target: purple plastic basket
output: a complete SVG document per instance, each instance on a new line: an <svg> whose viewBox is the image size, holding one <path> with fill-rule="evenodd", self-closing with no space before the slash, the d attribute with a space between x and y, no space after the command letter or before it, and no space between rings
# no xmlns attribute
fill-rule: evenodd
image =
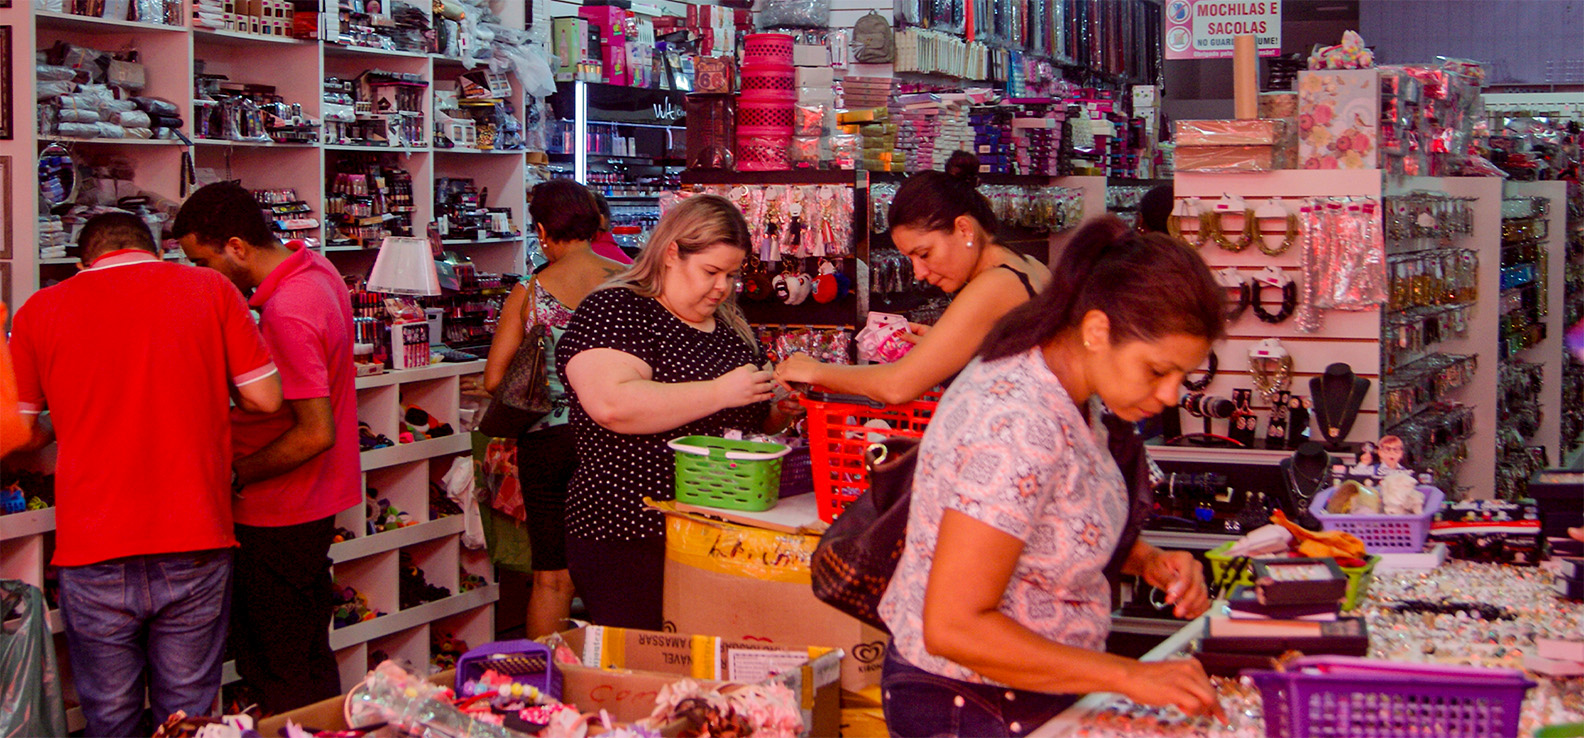
<svg viewBox="0 0 1584 738"><path fill-rule="evenodd" d="M538 688L543 694L560 700L563 687L563 676L554 663L552 651L544 644L521 639L494 642L470 649L457 660L453 689L459 695L463 695L466 683L477 679L489 669L511 678L515 682Z"/></svg>
<svg viewBox="0 0 1584 738"><path fill-rule="evenodd" d="M1351 657L1321 656L1295 659L1285 672L1246 671L1261 691L1267 738L1360 738L1408 736L1435 736L1439 738L1513 738L1518 734L1523 697L1535 684L1516 670L1458 666L1404 664Z"/></svg>
<svg viewBox="0 0 1584 738"><path fill-rule="evenodd" d="M782 471L780 481L780 499L813 492L813 475L810 448L806 446L793 447L789 454L782 459Z"/></svg>
<svg viewBox="0 0 1584 738"><path fill-rule="evenodd" d="M1337 488L1331 487L1317 494L1311 504L1310 511L1327 531L1338 530L1355 535L1362 540L1368 554L1395 553L1421 553L1427 539L1434 516L1443 504L1444 494L1434 486L1421 485L1416 488L1425 495L1423 514L1415 516L1374 514L1334 514L1326 512L1325 506Z"/></svg>

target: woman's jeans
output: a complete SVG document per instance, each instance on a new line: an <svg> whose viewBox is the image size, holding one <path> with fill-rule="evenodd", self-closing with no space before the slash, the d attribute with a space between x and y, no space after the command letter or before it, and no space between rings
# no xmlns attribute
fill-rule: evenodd
<svg viewBox="0 0 1584 738"><path fill-rule="evenodd" d="M881 680L884 714L890 734L897 738L932 738L936 736L960 736L976 738L1017 738L1028 734L1076 702L1077 695L1050 694L965 682L931 673L909 663L893 649L888 649Z"/></svg>

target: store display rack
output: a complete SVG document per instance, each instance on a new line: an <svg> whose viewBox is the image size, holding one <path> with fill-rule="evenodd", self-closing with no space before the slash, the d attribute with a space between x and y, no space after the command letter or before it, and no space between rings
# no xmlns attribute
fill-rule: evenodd
<svg viewBox="0 0 1584 738"><path fill-rule="evenodd" d="M1562 339L1567 328L1568 202L1566 181L1517 182L1509 181L1504 185L1503 288L1499 294L1503 320L1495 348L1509 379L1516 382L1531 374L1539 378L1538 387L1525 387L1527 397L1538 423L1531 427L1526 419L1521 428L1514 407L1503 408L1498 473L1499 485L1511 496L1522 497L1527 480L1537 469L1552 466L1565 458L1562 427L1568 406L1564 392L1564 368L1567 352ZM1519 393L1503 391L1500 398L1514 397ZM1579 398L1575 394L1572 407L1576 409Z"/></svg>
<svg viewBox="0 0 1584 738"><path fill-rule="evenodd" d="M379 489L379 496L413 516L413 526L368 535L363 504L337 515L337 526L355 532L352 539L331 545L332 570L339 585L349 585L368 597L372 606L387 615L330 632L340 671L342 689L347 690L366 675L369 654L376 650L420 664L429 663L431 636L449 634L475 645L495 640L494 605L500 594L487 553L461 546L462 515L429 519L430 486L448 471L454 460L472 455L471 435L463 434L361 453L363 486ZM378 433L395 439L403 404L416 404L455 428L460 422L460 376L482 371L482 361L381 374L357 379L358 415ZM48 562L54 548L55 508L0 516L0 579L15 579L44 589ZM397 608L397 560L402 551L409 552L431 582L452 590L450 597L404 610ZM74 699L63 635L56 642L68 699ZM485 585L465 592L459 586L464 573L483 578ZM51 608L47 618L54 634L65 632L59 611ZM71 710L72 730L82 729L80 710ZM225 684L236 681L234 667L227 661Z"/></svg>
<svg viewBox="0 0 1584 738"><path fill-rule="evenodd" d="M307 144L199 139L190 147L177 140L83 139L38 135L31 115L16 115L12 140L0 141L0 156L10 157L12 202L37 202L38 182L32 175L42 146L51 141L85 153L112 155L130 161L136 173L132 185L178 203L182 198L183 156L189 156L200 174L239 181L252 190L293 188L312 208L320 227L297 235L326 240L325 204L338 163L352 156L378 154L413 177L411 229L421 236L434 215L434 180L441 177L468 177L490 192L491 205L510 207L519 231L526 221L526 163L543 155L527 151L487 151L432 147L433 89L449 89L463 69L455 59L439 55L345 47L322 41L215 31L184 25L167 26L96 18L36 10L24 2L0 10L0 22L12 27L11 92L14 100L33 100L37 87L32 50L47 48L59 40L108 51L134 47L142 57L148 81L144 94L172 101L181 108L185 134L192 138L196 120L195 67L200 61L205 75L226 75L232 82L270 84L287 101L300 104L305 117L322 120L324 77L352 78L370 69L417 74L431 89L422 96L423 143L404 147L362 146L328 142ZM13 250L0 258L9 262L10 283L0 287L15 307L37 289L70 276L75 260L39 259L37 222L26 207L8 222ZM525 271L525 238L466 244L466 254L486 273L519 273ZM331 248L325 250L344 272L365 272L371 263L355 249ZM506 25L523 27L525 6L502 3L496 10ZM527 119L521 83L513 78L510 103L519 122Z"/></svg>
<svg viewBox="0 0 1584 738"><path fill-rule="evenodd" d="M1392 379L1381 344L1394 317L1380 310L1325 311L1321 329L1311 334L1300 331L1292 318L1274 325L1259 320L1250 309L1229 326L1229 338L1215 348L1221 369L1204 391L1213 396L1232 397L1235 390L1253 387L1247 356L1259 341L1276 337L1294 360L1289 390L1296 396L1309 396L1309 379L1322 373L1331 363L1344 362L1359 376L1371 380L1357 418L1345 440L1348 445L1331 453L1350 459L1360 442L1373 441L1392 431L1401 418L1383 418L1382 385ZM1466 247L1493 254L1500 243L1501 181L1494 178L1385 178L1380 170L1290 170L1253 174L1177 173L1174 194L1178 199L1195 198L1211 204L1228 195L1242 197L1251 209L1278 197L1290 204L1311 197L1368 197L1379 203L1383 195L1398 195L1416 191L1434 191L1472 199L1474 232L1466 238ZM1494 352L1498 313L1490 301L1471 305L1467 337L1443 343L1437 351L1460 356L1477 356L1479 365L1470 382L1445 399L1461 401L1475 412L1474 430L1456 480L1446 484L1471 497L1490 497L1495 477L1496 377ZM1150 446L1150 454L1161 463L1201 466L1208 464L1263 468L1274 467L1291 454L1282 450ZM1208 244L1200 251L1213 271L1229 267L1250 276L1272 266L1298 279L1302 255L1302 244L1274 257L1252 247L1235 253ZM1499 266L1493 258L1480 260L1479 296L1499 293ZM1262 237L1273 243L1285 237L1285 224L1278 219L1261 218ZM1259 436L1263 438L1271 408L1255 393L1251 405L1259 418ZM1226 213L1221 218L1221 232L1234 236L1242 230L1242 214ZM1198 220L1187 216L1182 221L1184 240L1197 241ZM1280 301L1274 289L1263 290L1266 311L1274 313ZM1215 420L1211 427L1216 434L1228 433L1228 420ZM1311 439L1320 440L1319 431L1311 424ZM1375 227L1381 228L1378 206Z"/></svg>

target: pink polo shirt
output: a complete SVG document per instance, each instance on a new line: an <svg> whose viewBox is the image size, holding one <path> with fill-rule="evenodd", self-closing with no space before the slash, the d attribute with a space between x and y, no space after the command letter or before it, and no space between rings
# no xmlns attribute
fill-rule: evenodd
<svg viewBox="0 0 1584 738"><path fill-rule="evenodd" d="M353 323L349 295L343 279L328 260L294 241L287 245L295 252L267 276L248 303L260 312L259 326L280 373L284 399L288 401L328 397L331 401L336 437L334 446L284 475L247 485L233 507L237 524L264 527L278 527L305 523L327 517L360 503L362 497L355 378L352 356ZM293 418L289 406L268 417L232 412L234 456L243 456L262 448L292 426Z"/></svg>

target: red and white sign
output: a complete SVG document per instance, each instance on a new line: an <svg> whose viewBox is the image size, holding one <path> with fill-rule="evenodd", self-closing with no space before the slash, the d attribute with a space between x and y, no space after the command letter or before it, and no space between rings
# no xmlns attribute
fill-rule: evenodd
<svg viewBox="0 0 1584 738"><path fill-rule="evenodd" d="M1254 34L1259 57L1274 57L1281 52L1281 0L1166 0L1164 11L1164 40L1165 60L1229 58L1233 55L1233 42L1235 35Z"/></svg>

